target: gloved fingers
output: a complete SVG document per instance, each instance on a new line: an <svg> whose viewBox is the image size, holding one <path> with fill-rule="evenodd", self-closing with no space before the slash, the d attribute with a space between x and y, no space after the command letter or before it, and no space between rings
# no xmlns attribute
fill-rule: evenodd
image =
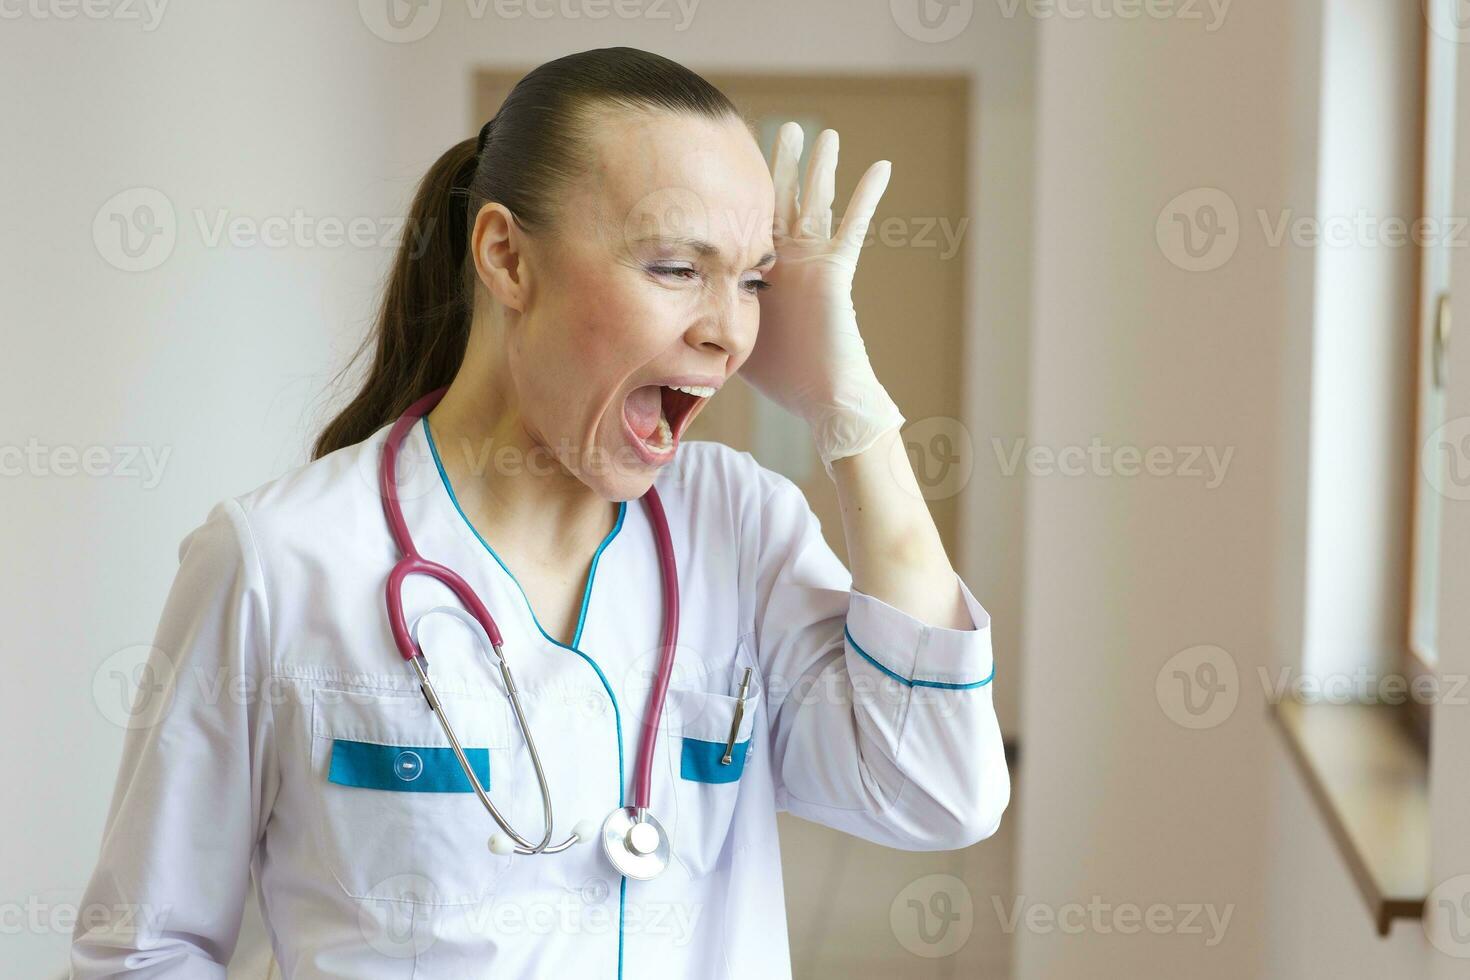
<svg viewBox="0 0 1470 980"><path fill-rule="evenodd" d="M835 173L839 150L839 141L837 131L825 128L819 135L813 147L799 203L801 236L828 239L831 233L831 206L835 193Z"/></svg>
<svg viewBox="0 0 1470 980"><path fill-rule="evenodd" d="M794 233L797 210L797 171L803 143L803 133L800 126L794 121L787 121L779 128L772 153L771 167L775 196L773 221L778 236L788 236Z"/></svg>
<svg viewBox="0 0 1470 980"><path fill-rule="evenodd" d="M850 200L836 237L838 251L851 262L855 263L876 207L888 184L892 169L890 161L880 160L871 165L860 180Z"/></svg>

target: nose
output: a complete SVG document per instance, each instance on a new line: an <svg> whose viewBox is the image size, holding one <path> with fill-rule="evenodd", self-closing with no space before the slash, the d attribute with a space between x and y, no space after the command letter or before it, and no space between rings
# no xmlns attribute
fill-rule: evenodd
<svg viewBox="0 0 1470 980"><path fill-rule="evenodd" d="M686 342L698 350L723 354L738 361L742 361L754 345L759 323L759 305L747 296L742 296L743 287L737 282L728 289L711 290L706 293L706 300L686 334Z"/></svg>

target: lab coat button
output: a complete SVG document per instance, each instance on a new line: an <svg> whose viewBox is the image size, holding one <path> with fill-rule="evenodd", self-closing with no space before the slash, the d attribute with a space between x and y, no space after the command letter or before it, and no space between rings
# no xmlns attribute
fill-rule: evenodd
<svg viewBox="0 0 1470 980"><path fill-rule="evenodd" d="M588 717L600 717L605 715L607 710L607 702L600 692L588 691L581 701L581 708Z"/></svg>
<svg viewBox="0 0 1470 980"><path fill-rule="evenodd" d="M422 774L423 768L422 758L415 752L406 750L398 754L395 758L393 768L395 776L402 781L410 782L416 779Z"/></svg>

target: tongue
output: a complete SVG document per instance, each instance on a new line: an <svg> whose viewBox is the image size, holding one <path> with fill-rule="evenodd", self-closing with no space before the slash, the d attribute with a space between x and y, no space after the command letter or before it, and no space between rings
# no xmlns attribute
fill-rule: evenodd
<svg viewBox="0 0 1470 980"><path fill-rule="evenodd" d="M647 440L654 432L662 415L662 387L657 385L639 387L627 397L625 408L625 413L631 428L642 439Z"/></svg>

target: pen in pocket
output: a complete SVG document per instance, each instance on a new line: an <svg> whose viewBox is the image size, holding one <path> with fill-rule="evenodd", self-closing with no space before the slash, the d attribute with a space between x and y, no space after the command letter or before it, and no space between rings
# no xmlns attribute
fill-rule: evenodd
<svg viewBox="0 0 1470 980"><path fill-rule="evenodd" d="M746 666L743 676L733 715L732 722L724 754L720 761L720 765L728 765L732 763L734 747L743 716L745 704L752 672L752 668Z"/></svg>

